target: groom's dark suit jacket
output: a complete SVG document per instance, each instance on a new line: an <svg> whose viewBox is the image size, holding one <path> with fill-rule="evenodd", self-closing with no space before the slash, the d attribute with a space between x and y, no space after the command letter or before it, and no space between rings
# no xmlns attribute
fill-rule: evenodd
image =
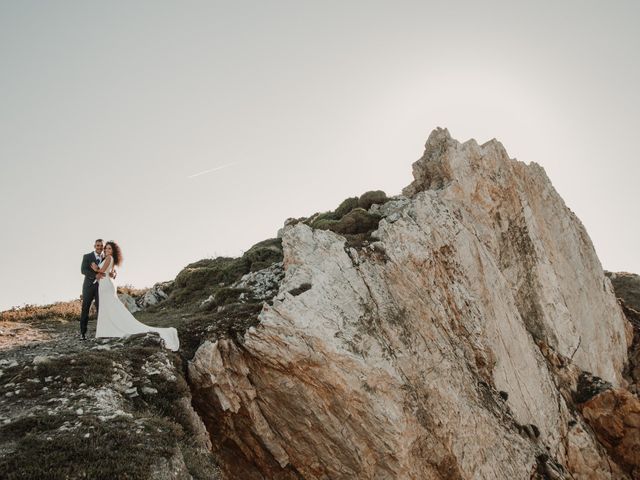
<svg viewBox="0 0 640 480"><path fill-rule="evenodd" d="M96 274L91 268L91 263L94 262L99 263L96 259L95 252L91 252L83 256L81 267L81 272L85 277L83 285L83 290L93 284L96 278Z"/></svg>
<svg viewBox="0 0 640 480"><path fill-rule="evenodd" d="M81 267L81 272L84 276L84 279L82 291L82 308L80 320L80 327L83 338L87 331L87 327L90 307L95 300L96 310L99 308L98 285L95 281L96 277L96 273L91 268L91 263L94 262L98 263L94 251L83 256Z"/></svg>

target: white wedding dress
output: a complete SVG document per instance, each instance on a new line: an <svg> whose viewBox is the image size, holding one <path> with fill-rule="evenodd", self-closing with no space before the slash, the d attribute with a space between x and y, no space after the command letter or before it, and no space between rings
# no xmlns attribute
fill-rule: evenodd
<svg viewBox="0 0 640 480"><path fill-rule="evenodd" d="M127 309L117 296L117 290L114 281L109 275L113 269L113 259L110 259L111 263L105 272L105 276L99 280L98 290L99 300L99 307L96 332L96 338L105 337L123 337L134 334L149 332L157 332L164 341L166 347L173 351L179 350L179 341L176 329L172 327L166 328L157 328L146 325L138 321ZM100 265L101 269L103 264L105 260Z"/></svg>

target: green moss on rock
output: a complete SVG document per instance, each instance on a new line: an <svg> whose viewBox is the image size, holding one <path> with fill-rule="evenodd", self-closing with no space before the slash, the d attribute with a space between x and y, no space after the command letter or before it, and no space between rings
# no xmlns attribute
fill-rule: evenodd
<svg viewBox="0 0 640 480"><path fill-rule="evenodd" d="M39 360L16 367L12 375L13 389L21 392L7 397L17 415L0 425L0 479L74 479L78 478L154 480L173 468L177 478L221 478L215 458L206 449L191 406L191 394L184 375L185 365L179 356L163 348L158 336L141 334L105 344L106 351L88 351L80 348L56 357L41 356ZM136 394L123 390L132 386ZM119 400L102 402L101 398Z"/></svg>
<svg viewBox="0 0 640 480"><path fill-rule="evenodd" d="M383 204L388 201L388 199L385 192L380 190L376 190L374 191L369 191L363 194L359 197L357 206L363 209L367 210L374 204Z"/></svg>
<svg viewBox="0 0 640 480"><path fill-rule="evenodd" d="M326 230L332 230L332 227L339 223L339 220L330 219L326 218L321 218L323 219L317 219L312 222L311 222L310 226L315 229Z"/></svg>
<svg viewBox="0 0 640 480"><path fill-rule="evenodd" d="M351 197L346 199L338 206L334 212L334 219L339 219L341 218L359 205L359 201L358 197Z"/></svg>
<svg viewBox="0 0 640 480"><path fill-rule="evenodd" d="M216 293L220 289L238 280L245 274L266 268L275 263L281 261L283 257L281 239L268 239L254 245L239 258L220 257L213 259L204 259L188 265L177 276L174 282L169 301L175 304L181 304L194 303Z"/></svg>
<svg viewBox="0 0 640 480"><path fill-rule="evenodd" d="M98 479L151 478L153 469L159 458L170 458L177 449L177 441L182 435L176 424L161 418L128 417L124 416L105 421L93 416L84 415L80 426L70 431L59 431L60 423L45 420L43 415L40 421L31 421L29 433L18 439L14 451L0 460L0 470L6 479L38 479L93 478Z"/></svg>
<svg viewBox="0 0 640 480"><path fill-rule="evenodd" d="M627 306L632 308L637 311L640 311L640 276L636 274L621 272L617 273L605 272L605 275L610 278L615 292L616 297L621 298Z"/></svg>
<svg viewBox="0 0 640 480"><path fill-rule="evenodd" d="M364 194L359 198L357 197L346 198L334 212L327 212L315 215L306 220L305 223L314 229L329 230L344 236L351 247L361 247L372 241L371 232L377 229L381 216L370 213L366 210L375 203L385 203L388 199L383 191L371 191Z"/></svg>
<svg viewBox="0 0 640 480"><path fill-rule="evenodd" d="M381 218L380 215L372 214L361 208L356 208L343 217L337 224L333 225L330 229L336 233L353 235L354 234L368 233L376 229Z"/></svg>
<svg viewBox="0 0 640 480"><path fill-rule="evenodd" d="M238 277L234 279L234 281L239 279L243 274L250 272L254 272L268 267L274 263L282 261L283 257L282 243L281 239L273 238L258 243L251 247L241 258L242 262L240 263L248 262L248 271L244 272Z"/></svg>
<svg viewBox="0 0 640 480"><path fill-rule="evenodd" d="M214 303L216 306L220 306L238 302L239 296L244 293L248 293L248 289L226 288L221 288L214 296Z"/></svg>

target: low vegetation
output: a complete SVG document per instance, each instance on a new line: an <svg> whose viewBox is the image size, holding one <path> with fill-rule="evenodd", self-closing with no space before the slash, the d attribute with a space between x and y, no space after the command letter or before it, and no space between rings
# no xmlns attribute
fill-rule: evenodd
<svg viewBox="0 0 640 480"><path fill-rule="evenodd" d="M4 369L0 393L3 410L17 412L0 426L0 479L63 479L74 478L113 479L144 479L165 478L169 471L184 471L196 479L219 478L219 470L212 455L202 446L202 432L195 428L189 388L183 374L185 367L181 358L163 348L156 335L136 335L123 340L115 340L99 345L99 349L79 350L63 355L33 358Z"/></svg>
<svg viewBox="0 0 640 480"><path fill-rule="evenodd" d="M85 478L99 479L148 478L159 458L167 458L174 454L173 449L181 433L174 423L158 418L117 417L106 423L94 416L84 416L80 424L72 430L60 430L62 426L73 421L72 415L51 418L44 414L22 422L23 427L29 427L28 433L24 434L17 443L15 451L0 462L0 471L5 479L46 479Z"/></svg>
<svg viewBox="0 0 640 480"><path fill-rule="evenodd" d="M280 239L268 239L253 246L239 258L220 257L213 259L204 259L186 266L178 275L175 280L168 300L167 305L178 305L185 306L202 300L212 295L216 295L221 289L229 286L240 279L245 274L263 269L276 262L282 261L282 245Z"/></svg>
<svg viewBox="0 0 640 480"><path fill-rule="evenodd" d="M344 236L350 246L359 247L373 240L371 234L378 226L381 216L368 211L373 204L384 204L388 199L384 191L369 191L358 197L350 197L345 200L333 211L316 214L302 221L315 229L329 230Z"/></svg>

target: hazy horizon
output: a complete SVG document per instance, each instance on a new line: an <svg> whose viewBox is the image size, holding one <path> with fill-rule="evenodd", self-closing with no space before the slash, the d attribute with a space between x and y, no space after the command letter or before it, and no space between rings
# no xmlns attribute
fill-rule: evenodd
<svg viewBox="0 0 640 480"><path fill-rule="evenodd" d="M426 138L435 127L445 127L457 141L498 139L513 159L541 164L558 192L587 228L604 269L640 273L640 229L635 213L638 167L635 139L640 126L639 4L627 0L606 5L595 1L546 2L524 5L501 1L432 3L428 2L194 2L138 1L134 2L0 1L0 206L0 310L29 303L40 304L77 298L81 292L80 260L98 237L117 240L125 253L118 283L144 287L173 278L187 264L209 256L237 256L257 242L274 236L286 219L333 209L345 198L378 188L393 196L412 181L411 164L421 156Z"/></svg>

